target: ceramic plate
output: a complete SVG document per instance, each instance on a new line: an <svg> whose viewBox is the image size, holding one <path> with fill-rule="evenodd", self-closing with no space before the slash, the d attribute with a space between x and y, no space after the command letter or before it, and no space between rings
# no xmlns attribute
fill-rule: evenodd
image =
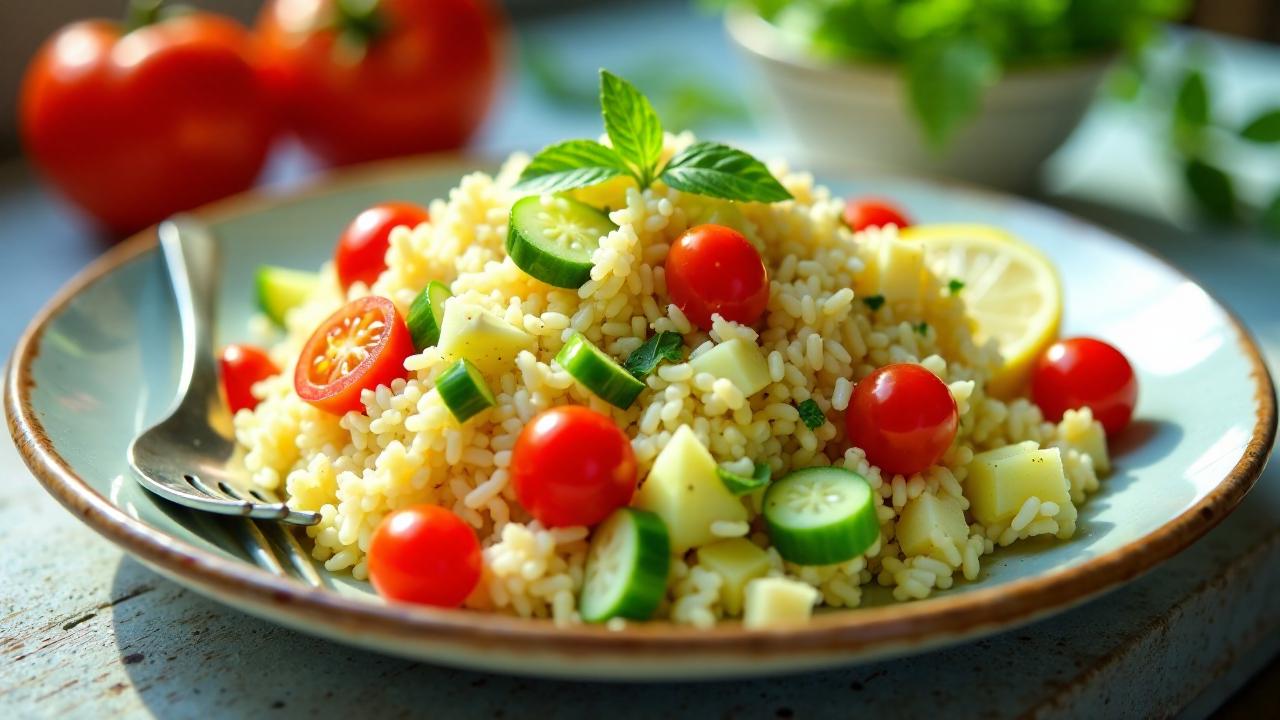
<svg viewBox="0 0 1280 720"><path fill-rule="evenodd" d="M1228 514L1257 479L1275 435L1275 395L1258 350L1234 318L1196 283L1142 249L1088 224L1027 202L972 190L897 179L825 178L836 193L876 192L898 200L923 222L985 222L1006 228L1042 247L1058 265L1066 288L1065 333L1097 335L1123 345L1139 374L1141 393L1136 422L1114 446L1116 471L1085 506L1077 535L1068 542L1027 542L984 559L982 578L913 604L876 603L858 610L820 613L808 627L786 631L748 631L731 622L704 633L664 623L634 624L617 633L598 627L556 628L546 621L383 604L364 583L329 575L320 589L258 569L242 550L190 513L147 496L129 477L124 451L132 436L159 418L170 403L178 372L179 333L171 296L152 232L143 234L112 250L68 285L33 322L10 365L4 397L11 430L28 465L49 491L85 522L165 576L237 608L318 636L445 664L537 675L631 679L728 677L815 668L917 652L998 631L1061 611L1125 582L1181 550ZM457 159L376 166L289 196L236 199L201 211L225 247L218 334L222 342L243 338L253 306L252 270L262 262L312 268L328 257L339 228L362 207L385 198L421 201L444 195L473 164Z"/></svg>

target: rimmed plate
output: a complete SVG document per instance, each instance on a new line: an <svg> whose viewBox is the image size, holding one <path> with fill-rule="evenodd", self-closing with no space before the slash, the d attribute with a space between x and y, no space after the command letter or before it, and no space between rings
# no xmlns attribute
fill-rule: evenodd
<svg viewBox="0 0 1280 720"><path fill-rule="evenodd" d="M557 628L546 621L386 604L373 597L367 584L329 575L321 589L265 572L197 517L154 500L128 479L124 453L129 440L166 410L175 386L179 355L177 321L153 233L143 233L109 252L67 285L36 318L19 343L7 374L4 399L11 431L28 466L50 493L90 526L165 576L234 607L303 631L399 655L460 666L535 675L624 679L688 679L752 675L830 666L917 652L996 632L1063 610L1125 582L1178 552L1226 517L1257 479L1276 435L1275 395L1258 349L1234 317L1193 281L1155 256L1101 229L1031 203L975 190L900 179L825 178L835 193L873 192L896 198L923 222L985 222L1003 227L1039 245L1058 264L1066 290L1066 331L1111 339L1126 349L1138 372L1142 390L1136 422L1116 444L1116 471L1085 506L1079 531L1071 541L1026 543L985 558L982 578L916 603L874 606L819 614L807 627L784 631L749 631L729 622L707 632L661 623L633 624L617 632L598 627ZM292 195L237 198L198 212L217 232L225 252L218 333L223 342L244 337L252 306L252 270L261 262L312 268L327 257L341 225L366 204L388 198L424 201L445 195L461 175L487 163L458 158L393 163L354 171Z"/></svg>

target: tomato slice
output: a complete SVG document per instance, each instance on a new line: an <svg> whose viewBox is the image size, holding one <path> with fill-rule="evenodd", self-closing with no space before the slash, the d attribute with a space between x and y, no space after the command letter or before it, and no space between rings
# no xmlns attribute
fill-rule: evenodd
<svg viewBox="0 0 1280 720"><path fill-rule="evenodd" d="M362 409L361 393L407 375L403 361L415 352L408 327L391 300L378 296L366 296L352 301L324 321L313 334L304 347L295 370L295 390L302 399L327 412L339 414Z"/></svg>

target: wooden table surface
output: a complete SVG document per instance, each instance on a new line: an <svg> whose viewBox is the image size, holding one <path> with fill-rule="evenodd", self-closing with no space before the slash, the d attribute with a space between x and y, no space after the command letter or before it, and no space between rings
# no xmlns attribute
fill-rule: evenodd
<svg viewBox="0 0 1280 720"><path fill-rule="evenodd" d="M1237 511L1193 547L1139 580L1073 611L997 637L920 657L796 677L693 685L635 685L550 682L453 670L371 654L282 629L205 599L159 577L77 522L34 483L7 438L0 441L0 710L1 718L154 715L169 717L347 716L526 717L846 717L889 710L894 717L1075 717L1206 716L1280 652L1280 468L1271 467ZM1239 313L1264 344L1275 374L1280 356L1280 244L1246 233L1181 226L1184 201L1142 119L1123 109L1099 108L1051 166L1043 198L1154 247L1208 286ZM103 248L16 164L0 167L0 264L7 269L0 325L0 350L9 350L25 322L56 287ZM490 149L537 146L552 137L595 134L598 115L556 111L525 85L517 85L480 144ZM589 15L527 27L527 34L584 57L583 66L626 62L625 50L606 43L605 27L624 27L636 38L673 26L648 7L623 16ZM1219 45L1232 69L1228 90L1245 99L1262 87L1279 96L1280 52L1247 46ZM693 19L676 31L708 40L700 46L707 59L726 51L714 19ZM708 69L740 85L736 61ZM288 160L272 177L294 179L298 169Z"/></svg>

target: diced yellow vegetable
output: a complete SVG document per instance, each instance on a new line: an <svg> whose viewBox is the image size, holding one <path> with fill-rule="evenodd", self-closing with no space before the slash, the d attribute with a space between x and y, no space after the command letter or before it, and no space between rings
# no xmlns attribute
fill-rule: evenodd
<svg viewBox="0 0 1280 720"><path fill-rule="evenodd" d="M446 303L438 346L444 358L451 361L463 358L469 360L484 374L496 374L512 367L516 356L521 350L532 350L535 346L535 339L528 333L486 309L451 298Z"/></svg>
<svg viewBox="0 0 1280 720"><path fill-rule="evenodd" d="M720 344L691 360L689 364L695 373L707 373L719 378L727 378L745 395L749 397L763 389L771 382L767 361L756 345L741 338L734 338Z"/></svg>
<svg viewBox="0 0 1280 720"><path fill-rule="evenodd" d="M743 538L732 538L701 547L697 553L699 563L722 577L721 602L726 614L730 616L738 616L742 612L744 588L749 581L766 575L770 567L768 554L750 541Z"/></svg>
<svg viewBox="0 0 1280 720"><path fill-rule="evenodd" d="M945 559L942 550L936 546L933 538L935 533L954 542L959 549L968 540L969 529L960 502L954 498L924 493L907 503L901 512L896 527L896 536L900 548L907 555L933 555Z"/></svg>
<svg viewBox="0 0 1280 720"><path fill-rule="evenodd" d="M1058 426L1060 439L1064 445L1089 456L1092 460L1093 467L1099 477L1110 473L1110 465L1104 429L1101 424L1092 419L1092 414L1087 411L1068 410Z"/></svg>
<svg viewBox="0 0 1280 720"><path fill-rule="evenodd" d="M818 591L806 583L779 577L753 579L747 584L744 596L744 606L743 625L748 628L764 628L783 627L806 624L812 615L812 610L819 597Z"/></svg>
<svg viewBox="0 0 1280 720"><path fill-rule="evenodd" d="M716 521L745 522L749 517L741 500L730 493L718 476L715 460L686 424L678 428L656 459L633 504L637 507L657 513L665 522L669 530L672 551L678 553L713 542L718 539L711 531L711 525Z"/></svg>
<svg viewBox="0 0 1280 720"><path fill-rule="evenodd" d="M925 276L924 247L921 243L904 241L896 237L885 236L877 249L874 262L859 277L855 288L859 295L880 295L890 302L920 300L923 296Z"/></svg>
<svg viewBox="0 0 1280 720"><path fill-rule="evenodd" d="M972 459L964 489L973 516L984 525L994 525L1007 522L1014 517L1029 497L1036 497L1042 502L1054 502L1066 512L1069 508L1073 529L1075 512L1069 494L1069 487L1058 448L1037 449L1033 441L978 454Z"/></svg>

